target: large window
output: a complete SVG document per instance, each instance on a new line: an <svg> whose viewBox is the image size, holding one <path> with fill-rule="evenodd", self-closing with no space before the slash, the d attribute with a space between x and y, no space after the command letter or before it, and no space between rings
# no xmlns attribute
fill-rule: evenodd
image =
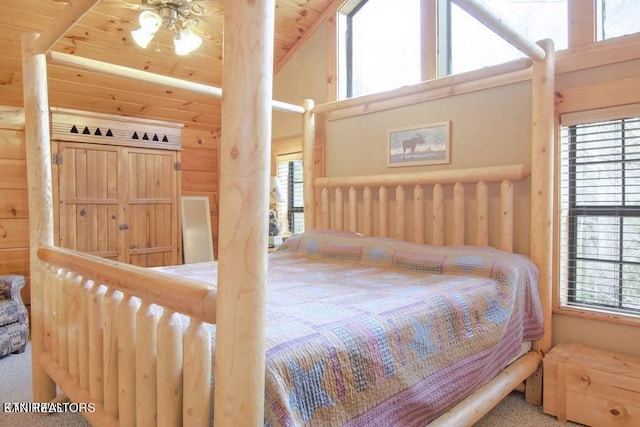
<svg viewBox="0 0 640 427"><path fill-rule="evenodd" d="M560 283L561 305L640 316L640 218L640 113L634 115L601 121L577 120L562 127L561 152L561 276Z"/></svg>
<svg viewBox="0 0 640 427"><path fill-rule="evenodd" d="M505 62L524 57L524 54L504 40L455 4L450 2L450 39L448 47L443 54L442 60L450 65L445 74L455 74ZM567 0L490 0L485 3L499 16L531 40L552 39L556 50L565 49L567 45Z"/></svg>
<svg viewBox="0 0 640 427"><path fill-rule="evenodd" d="M341 98L352 97L399 87L404 85L418 83L420 79L420 0L364 0L358 3L350 1L351 7L344 8L340 14L341 42L341 57L342 73Z"/></svg>
<svg viewBox="0 0 640 427"><path fill-rule="evenodd" d="M421 35L421 16L430 16L421 12L421 0L351 0L346 2L339 14L338 84L339 88L339 98L343 99L391 89L420 82L421 77L421 42L426 39ZM525 55L487 28L450 0L436 0L438 5L438 59L431 62L438 64L437 76L460 73L521 58ZM531 40L552 39L556 50L566 49L568 45L568 0L485 0L485 4L499 16ZM595 3L597 41L625 35L640 31L640 0L599 0ZM424 22L435 22L427 18Z"/></svg>
<svg viewBox="0 0 640 427"><path fill-rule="evenodd" d="M597 40L603 40L626 35L640 31L640 21L639 17L640 11L640 1L636 0L597 0Z"/></svg>

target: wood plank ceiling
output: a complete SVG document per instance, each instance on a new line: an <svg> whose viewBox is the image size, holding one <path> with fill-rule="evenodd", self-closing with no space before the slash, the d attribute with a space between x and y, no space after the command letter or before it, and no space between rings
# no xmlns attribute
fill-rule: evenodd
<svg viewBox="0 0 640 427"><path fill-rule="evenodd" d="M224 6L224 0L193 0L205 8L205 13L200 19L196 31L203 39L203 44L197 51L185 56L177 56L173 50L172 31L161 29L147 49L139 48L133 41L130 33L139 27L138 21L140 0L103 0L75 25L55 46L52 50L218 87L222 85L222 50ZM181 90L93 73L62 66L48 64L49 101L51 106L179 122L196 129L220 129L220 101L211 97ZM60 13L68 1L52 0L0 0L0 105L23 107L21 59L21 39L24 32L43 32ZM287 53L298 43L334 0L276 0L274 62L277 70L288 57Z"/></svg>

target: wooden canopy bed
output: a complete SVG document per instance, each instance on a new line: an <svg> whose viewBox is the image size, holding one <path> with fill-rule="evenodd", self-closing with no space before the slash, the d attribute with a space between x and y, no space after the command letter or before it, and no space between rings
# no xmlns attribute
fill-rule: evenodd
<svg viewBox="0 0 640 427"><path fill-rule="evenodd" d="M53 246L51 178L46 60L131 78L139 78L221 96L220 90L48 51L58 38L97 1L70 2L55 26L43 35L25 34L23 41L23 62L31 244L33 380L34 401L46 402L56 398L56 384L73 402L93 402L97 410L83 414L93 425L210 425L212 399L215 425L262 426L265 419L265 326L268 317L267 294L268 253L266 215L268 204L271 106L304 116L305 230L330 228L404 240L409 237L422 246L427 227L435 245L489 245L489 225L499 224L499 247L506 255L513 250L514 181L530 182L530 258L537 266L540 310L544 319L544 333L536 335L531 348L452 408L444 408L431 425L471 425L525 380L528 400L539 403L541 390L540 363L551 342L551 304L552 162L554 75L553 48L551 42L530 43L475 1L456 1L534 60L531 68L532 90L532 144L531 165L353 177L313 177L314 115L346 106L339 104L293 106L271 101L274 6L269 1L225 2L225 45L223 113L224 123L220 151L220 231L216 285L97 258ZM447 192L452 193L453 218L444 218ZM212 372L212 351L211 324L215 324L215 368ZM425 212L426 195L430 195L433 212ZM476 195L470 206L464 193ZM464 228L474 230L475 236L469 237Z"/></svg>

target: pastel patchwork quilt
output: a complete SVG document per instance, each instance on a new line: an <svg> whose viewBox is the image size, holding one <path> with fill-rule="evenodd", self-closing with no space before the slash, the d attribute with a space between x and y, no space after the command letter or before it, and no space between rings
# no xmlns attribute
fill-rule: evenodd
<svg viewBox="0 0 640 427"><path fill-rule="evenodd" d="M306 232L288 240L280 249L269 256L269 277L267 298L265 426L424 426L492 378L517 355L523 342L541 337L543 325L535 265L528 258L490 248L429 246L340 232L317 230ZM158 270L211 282L216 278L216 263L206 263L164 268Z"/></svg>

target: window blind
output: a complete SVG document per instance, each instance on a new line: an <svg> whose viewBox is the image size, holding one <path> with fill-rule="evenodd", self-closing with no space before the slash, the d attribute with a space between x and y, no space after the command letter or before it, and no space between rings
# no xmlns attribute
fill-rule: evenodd
<svg viewBox="0 0 640 427"><path fill-rule="evenodd" d="M303 164L300 153L296 155L283 155L277 157L277 168L278 178L286 196L286 202L279 205L279 217L284 234L292 233L297 234L304 231L304 209L303 186Z"/></svg>
<svg viewBox="0 0 640 427"><path fill-rule="evenodd" d="M592 309L633 316L640 316L640 113L622 118L607 117L604 121L596 121L593 115L586 115L589 121L584 123L574 117L561 127L560 190L560 246L561 250L560 271L560 305Z"/></svg>

